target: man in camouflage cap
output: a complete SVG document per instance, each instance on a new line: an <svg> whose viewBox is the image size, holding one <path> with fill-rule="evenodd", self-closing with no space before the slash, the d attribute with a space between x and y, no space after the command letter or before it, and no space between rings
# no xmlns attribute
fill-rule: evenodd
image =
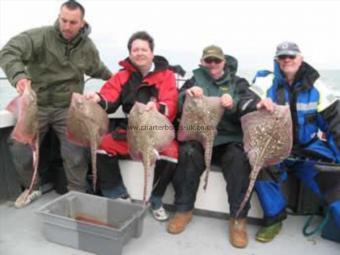
<svg viewBox="0 0 340 255"><path fill-rule="evenodd" d="M243 248L247 246L248 240L246 228L246 217L250 207L248 202L244 209L241 213L239 218L235 217L247 189L249 182L250 166L242 145L242 133L240 117L250 111L256 110L259 99L253 92L248 89L249 84L246 80L237 76L237 60L233 57L228 55L224 55L223 51L219 46L212 45L205 48L202 55L200 66L193 71L193 77L186 82L182 87L180 91L179 110L183 107L185 96L199 97L203 96L215 96L220 97L221 105L226 108L224 114L217 128L218 131L214 141L213 154L213 161L219 162L225 179L228 184L227 189L231 218L229 224L229 238L230 242L234 247ZM201 175L205 169L204 154L201 144L195 141L187 141L180 144L180 153L178 165L173 182L175 191L175 203L177 211L175 215L169 222L167 230L172 234L178 234L185 230L186 227L191 220Z"/></svg>

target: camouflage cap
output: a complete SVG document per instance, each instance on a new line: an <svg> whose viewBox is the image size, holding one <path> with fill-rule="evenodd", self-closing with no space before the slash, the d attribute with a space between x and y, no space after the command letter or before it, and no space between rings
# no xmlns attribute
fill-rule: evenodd
<svg viewBox="0 0 340 255"><path fill-rule="evenodd" d="M217 46L213 45L212 45L205 47L203 51L202 58L203 60L209 58L209 57L213 57L218 59L223 60L225 59L224 54L221 48Z"/></svg>
<svg viewBox="0 0 340 255"><path fill-rule="evenodd" d="M283 55L292 55L294 56L300 54L301 52L297 44L293 42L290 42L286 41L279 44L276 49L276 53L275 56L277 57Z"/></svg>

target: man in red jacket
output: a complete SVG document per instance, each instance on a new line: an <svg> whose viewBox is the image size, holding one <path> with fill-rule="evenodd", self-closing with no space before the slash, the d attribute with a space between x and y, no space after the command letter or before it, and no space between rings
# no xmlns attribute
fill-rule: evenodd
<svg viewBox="0 0 340 255"><path fill-rule="evenodd" d="M129 57L118 63L123 68L103 85L99 93L88 93L87 97L98 103L109 113L115 112L120 105L124 113L128 114L136 101L145 103L149 109L155 108L163 114L173 121L176 115L178 94L176 86L175 74L170 69L168 62L164 57L153 55L154 43L153 38L145 31L133 33L128 42ZM115 128L112 133L108 134L103 138L99 149L105 153L98 153L98 175L100 187L104 196L114 198L128 198L129 196L122 179L118 163L117 155L129 155L129 150L126 138L127 128L127 119L123 119ZM151 196L151 205L154 217L158 220L167 220L168 216L162 205L162 198L168 184L171 180L176 166L178 155L178 146L175 140L173 143L161 153L161 159L156 162L155 171L155 179L158 183Z"/></svg>

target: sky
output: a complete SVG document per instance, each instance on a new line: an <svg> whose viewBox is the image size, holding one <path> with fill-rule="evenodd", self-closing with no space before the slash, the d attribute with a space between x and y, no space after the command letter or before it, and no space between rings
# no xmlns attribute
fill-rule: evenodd
<svg viewBox="0 0 340 255"><path fill-rule="evenodd" d="M234 55L239 61L239 69L271 69L276 46L280 42L288 40L296 42L300 47L306 61L318 69L340 69L340 1L287 0L283 1L275 0L250 1L244 0L233 1L229 0L148 0L123 0L78 0L86 9L85 18L92 28L91 37L95 43L105 63L115 72L118 67L117 62L128 55L126 44L132 33L141 30L146 30L154 37L156 46L155 53L166 57L171 64L181 64L188 72L197 67L204 47L213 44L221 46L226 54ZM0 48L4 45L11 37L25 30L36 27L53 24L57 18L60 5L65 1L55 0L0 0Z"/></svg>

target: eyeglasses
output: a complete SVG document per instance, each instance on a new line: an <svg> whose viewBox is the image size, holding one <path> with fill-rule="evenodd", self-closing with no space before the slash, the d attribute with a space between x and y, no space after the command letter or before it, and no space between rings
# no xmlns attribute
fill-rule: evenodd
<svg viewBox="0 0 340 255"><path fill-rule="evenodd" d="M294 60L296 57L296 55L282 55L278 56L278 59L281 60L285 60L287 58L291 60Z"/></svg>
<svg viewBox="0 0 340 255"><path fill-rule="evenodd" d="M208 64L210 64L214 62L215 64L219 64L223 61L221 59L215 58L206 58L205 60L204 58L204 62Z"/></svg>

